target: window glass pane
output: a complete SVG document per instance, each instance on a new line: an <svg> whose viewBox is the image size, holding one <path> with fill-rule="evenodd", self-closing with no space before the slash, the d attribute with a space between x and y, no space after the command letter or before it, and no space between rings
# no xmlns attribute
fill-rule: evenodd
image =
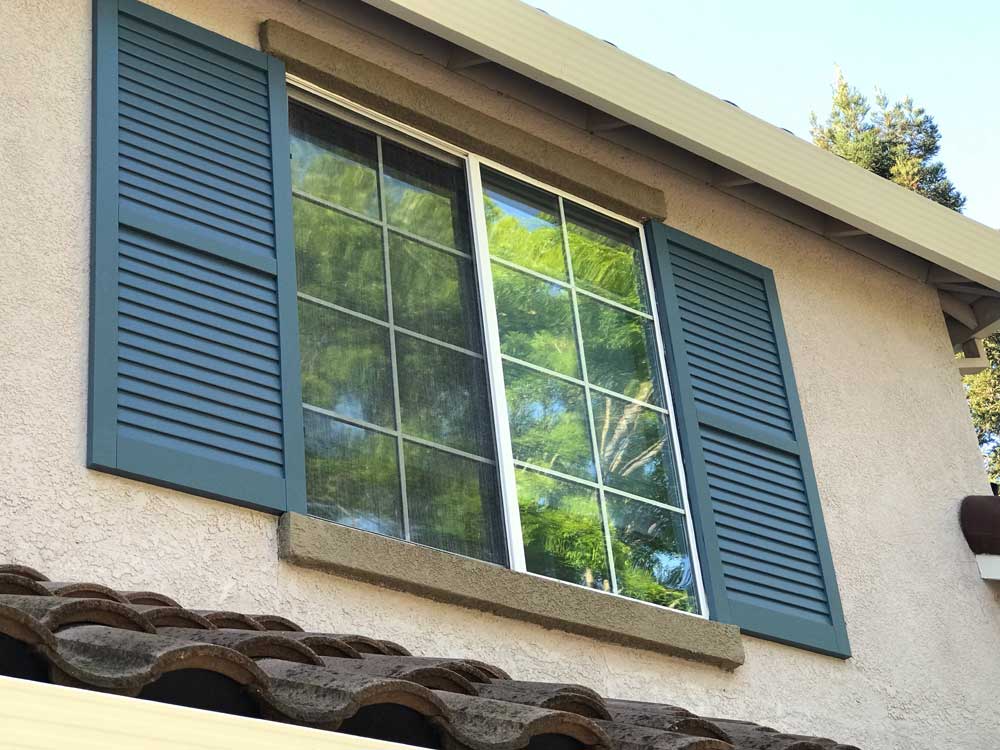
<svg viewBox="0 0 1000 750"><path fill-rule="evenodd" d="M489 250L492 255L560 280L567 280L564 247L560 224L557 198L491 170L483 169L483 178L485 209Z"/></svg>
<svg viewBox="0 0 1000 750"><path fill-rule="evenodd" d="M390 428L394 426L394 414L388 328L308 301L300 301L299 306L302 393L304 402L346 416Z"/></svg>
<svg viewBox="0 0 1000 750"><path fill-rule="evenodd" d="M495 466L404 441L404 454L411 537L412 541L456 553L502 564L506 559L506 549Z"/></svg>
<svg viewBox="0 0 1000 750"><path fill-rule="evenodd" d="M577 300L589 380L594 384L630 397L662 405L662 398L651 368L651 352L655 352L651 320L579 294Z"/></svg>
<svg viewBox="0 0 1000 750"><path fill-rule="evenodd" d="M548 476L523 468L515 473L527 570L531 572L610 592L611 584L608 574L606 546L597 491L575 483Z"/></svg>
<svg viewBox="0 0 1000 750"><path fill-rule="evenodd" d="M383 139L384 189L388 219L390 225L427 239L468 252L469 246L468 214L464 172L459 168L448 165Z"/></svg>
<svg viewBox="0 0 1000 750"><path fill-rule="evenodd" d="M665 415L634 403L592 392L593 413L604 482L608 486L677 507L682 507L672 463L672 449Z"/></svg>
<svg viewBox="0 0 1000 750"><path fill-rule="evenodd" d="M570 294L566 288L493 262L493 279L502 353L574 377L580 377L579 353L577 348Z"/></svg>
<svg viewBox="0 0 1000 750"><path fill-rule="evenodd" d="M474 351L481 351L480 320L471 258L458 256L390 233L390 264L392 271L392 293L396 325Z"/></svg>
<svg viewBox="0 0 1000 750"><path fill-rule="evenodd" d="M509 362L504 364L504 373L514 458L540 467L591 480L597 479L586 411L584 387Z"/></svg>
<svg viewBox="0 0 1000 750"><path fill-rule="evenodd" d="M619 497L607 492L606 503L611 528L612 551L619 590L623 595L669 607L698 612L698 605L690 554L683 515L643 502Z"/></svg>
<svg viewBox="0 0 1000 750"><path fill-rule="evenodd" d="M676 473L676 452L661 374L661 358L646 284L647 270L639 229L489 169L483 169L484 205L522 531L529 571L672 607L695 610L699 607L685 530L685 500Z"/></svg>
<svg viewBox="0 0 1000 750"><path fill-rule="evenodd" d="M565 210L567 235L575 281L582 288L634 308L646 311L644 275L641 258L641 247L637 228L621 224L590 210L565 202Z"/></svg>
<svg viewBox="0 0 1000 750"><path fill-rule="evenodd" d="M382 319L386 316L385 278L381 229L377 226L318 205L301 198L293 198L293 214L298 288L300 292Z"/></svg>
<svg viewBox="0 0 1000 750"><path fill-rule="evenodd" d="M375 137L347 124L333 120L305 106L289 102L293 189L372 217L378 217L379 211L377 180L377 153Z"/></svg>
<svg viewBox="0 0 1000 750"><path fill-rule="evenodd" d="M402 536L402 517L396 439L373 431L350 425L306 409L304 413L305 455L308 513L365 530L398 537Z"/></svg>
<svg viewBox="0 0 1000 750"><path fill-rule="evenodd" d="M422 438L480 456L491 458L493 454L493 432L483 360L399 332L396 338L402 429L405 434Z"/></svg>
<svg viewBox="0 0 1000 750"><path fill-rule="evenodd" d="M293 198L296 242L303 400L306 405L307 499L310 512L336 521L497 562L507 560L489 394L482 348L482 323L470 236L469 207L464 166L409 147L291 103ZM417 439L435 443L439 448L419 446ZM375 431L347 420L376 425ZM320 415L319 408L336 416Z"/></svg>

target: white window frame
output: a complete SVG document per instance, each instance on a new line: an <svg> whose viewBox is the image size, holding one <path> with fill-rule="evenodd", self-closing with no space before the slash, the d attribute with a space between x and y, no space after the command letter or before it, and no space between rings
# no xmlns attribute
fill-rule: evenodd
<svg viewBox="0 0 1000 750"><path fill-rule="evenodd" d="M649 254L642 224L591 202L542 182L509 167L451 144L324 89L298 76L287 74L288 94L291 100L319 108L334 117L340 117L365 128L365 121L389 130L388 137L394 132L405 138L403 145L413 140L460 161L464 166L471 218L474 263L484 339L484 355L489 386L498 472L509 568L533 576L556 580L527 570L515 483L515 470L500 347L500 339L488 243L481 167L492 169L551 194L558 199L562 223L565 200L637 229L640 240L642 261L656 348L655 356L667 406L658 410L666 417L669 424L682 507L678 508L644 498L634 499L683 515L699 607L699 613L670 610L707 620L710 615L703 582L671 389L664 354L664 344L656 302ZM550 476L567 479L582 485L598 484L550 471L539 470ZM610 529L602 494L601 502L602 522L607 536ZM587 295L622 309L630 309L598 295ZM588 590L615 596L621 594L590 588ZM614 580L613 560L609 560L609 576ZM629 498L631 493L615 490L614 494ZM600 457L594 454L600 477ZM662 608L655 604L632 599L642 604ZM558 581L567 585L586 587L572 582ZM576 325L577 339L581 333ZM358 123L351 115L362 119ZM588 393L587 408L591 408Z"/></svg>

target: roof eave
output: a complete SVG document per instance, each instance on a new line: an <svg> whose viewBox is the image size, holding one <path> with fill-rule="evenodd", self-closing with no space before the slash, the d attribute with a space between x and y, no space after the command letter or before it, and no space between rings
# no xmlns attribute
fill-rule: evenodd
<svg viewBox="0 0 1000 750"><path fill-rule="evenodd" d="M565 23L516 0L365 0L368 4L598 109L860 230L991 289L1000 291L1000 232L935 203L817 147Z"/></svg>

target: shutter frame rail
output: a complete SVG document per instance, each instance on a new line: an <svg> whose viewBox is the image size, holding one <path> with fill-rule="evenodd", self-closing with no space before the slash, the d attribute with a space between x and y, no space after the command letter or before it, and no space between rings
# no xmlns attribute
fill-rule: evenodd
<svg viewBox="0 0 1000 750"><path fill-rule="evenodd" d="M90 352L87 463L89 467L270 512L306 511L287 108L283 62L261 52L134 0L93 0L92 223ZM232 123L255 116L259 134L252 149L241 154L240 138L217 140L218 129L202 116L207 101L226 111ZM123 99L120 41L127 36L132 54L141 49L141 79ZM146 154L141 170L123 168L122 143L128 152ZM262 163L264 148L269 155L250 177L229 180L242 164ZM123 107L134 117L122 130ZM230 167L212 161L212 154L220 154ZM148 86L147 97L135 93L135 86ZM253 203L243 198L253 188Z"/></svg>
<svg viewBox="0 0 1000 750"><path fill-rule="evenodd" d="M712 618L737 625L747 634L847 659L851 654L812 462L772 271L659 222L646 223L647 243L653 254L654 281L681 440L681 450L689 487L689 499L695 518L696 536ZM696 401L695 366L690 360L692 337L685 332L685 323L677 288L684 285L673 269L677 253L693 254L761 282L783 387L791 433L758 420L711 407ZM770 453L775 465L786 471L799 470L787 476L758 467L753 497L719 493L718 460L710 470L707 444L721 445L719 435L728 442L727 449L734 453L742 444L749 452ZM720 540L718 512L733 511L734 504L742 516L724 523L743 524L772 535L775 545L791 525L801 557L784 559L772 550L762 554L746 543L744 549L732 549L737 542ZM781 569L787 603L754 600L750 594L732 589L754 585L755 573L735 570L741 566L723 561L723 543L730 559L744 553L767 569ZM824 602L810 598L800 613L795 602L804 588L814 598L817 590L794 582L816 574L802 571L819 567ZM781 508L782 498L802 494L806 499L800 508ZM811 527L811 541L800 521L806 508ZM807 612L808 605L827 610L825 617ZM797 572L795 560L814 556L814 560L800 562ZM771 593L775 581L767 580L767 589ZM709 484L715 471L716 491ZM705 347L718 345L705 338ZM740 349L743 342L736 341L733 348Z"/></svg>

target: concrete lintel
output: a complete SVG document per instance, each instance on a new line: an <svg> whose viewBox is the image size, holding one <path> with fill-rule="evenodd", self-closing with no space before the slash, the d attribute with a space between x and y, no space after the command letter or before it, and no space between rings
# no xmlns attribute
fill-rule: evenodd
<svg viewBox="0 0 1000 750"><path fill-rule="evenodd" d="M665 218L666 200L663 191L546 140L513 122L497 119L441 92L280 22L268 19L260 27L261 46L264 51L283 60L288 71L334 93L414 127L451 144L508 166L541 181L633 219Z"/></svg>
<svg viewBox="0 0 1000 750"><path fill-rule="evenodd" d="M279 519L279 557L286 562L498 615L590 637L602 642L618 644L714 665L726 670L736 669L745 659L739 628L621 597L509 569L298 514L286 513Z"/></svg>

